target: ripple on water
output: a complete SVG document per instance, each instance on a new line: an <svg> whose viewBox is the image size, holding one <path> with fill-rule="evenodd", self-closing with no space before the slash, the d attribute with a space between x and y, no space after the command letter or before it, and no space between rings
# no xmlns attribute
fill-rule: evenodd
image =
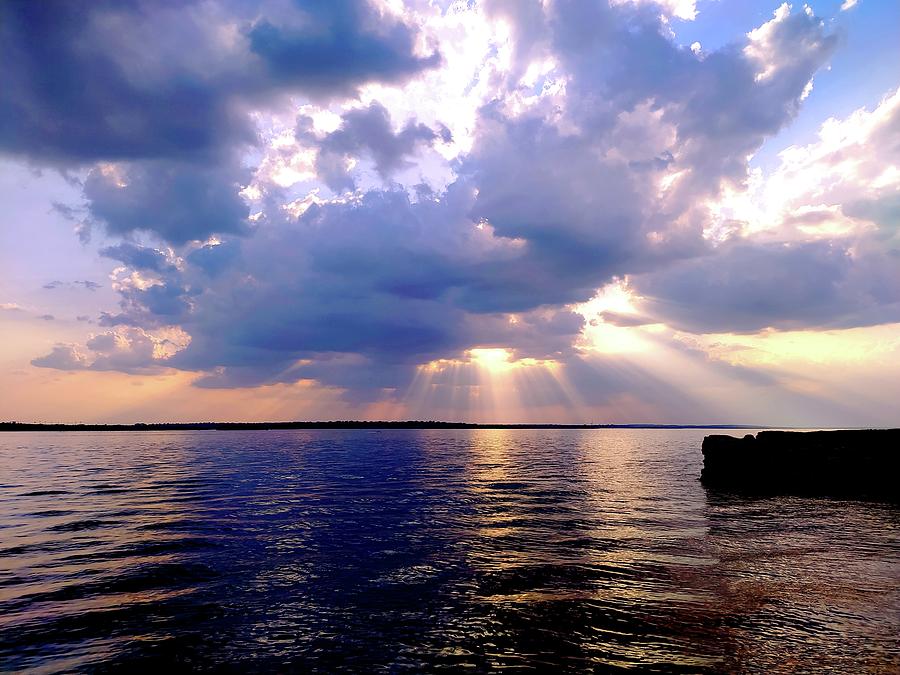
<svg viewBox="0 0 900 675"><path fill-rule="evenodd" d="M170 668L332 672L497 670L720 672L900 671L900 515L893 505L790 497L754 499L704 491L698 481L702 432L687 430L464 430L380 432L327 430L277 432L45 433L0 435L0 671L33 668L53 672Z"/></svg>

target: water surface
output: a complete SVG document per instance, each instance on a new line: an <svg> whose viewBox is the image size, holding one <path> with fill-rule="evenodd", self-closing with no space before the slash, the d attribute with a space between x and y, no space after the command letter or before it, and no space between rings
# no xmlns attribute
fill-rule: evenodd
<svg viewBox="0 0 900 675"><path fill-rule="evenodd" d="M898 672L900 666L900 510L888 504L794 497L744 498L706 491L699 483L701 430L306 430L302 431L9 433L0 435L0 670L96 671L159 667L199 670L337 672L533 671L578 672Z"/></svg>

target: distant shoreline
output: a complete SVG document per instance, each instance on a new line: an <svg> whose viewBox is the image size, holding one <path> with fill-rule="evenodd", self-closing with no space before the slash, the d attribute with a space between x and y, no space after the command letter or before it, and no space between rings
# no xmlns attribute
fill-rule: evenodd
<svg viewBox="0 0 900 675"><path fill-rule="evenodd" d="M112 424L71 424L0 422L0 432L43 431L218 431L241 430L292 430L315 429L740 429L752 430L772 428L758 425L726 425L626 424L485 424L432 421L342 421L289 422L257 422L253 423L235 422L158 423Z"/></svg>

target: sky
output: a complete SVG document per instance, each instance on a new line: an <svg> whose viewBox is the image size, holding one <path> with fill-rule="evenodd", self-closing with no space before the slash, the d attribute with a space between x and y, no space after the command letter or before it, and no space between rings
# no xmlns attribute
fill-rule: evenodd
<svg viewBox="0 0 900 675"><path fill-rule="evenodd" d="M280 0L36 2L7 0L0 10L0 420L106 422L230 420L415 419L492 422L757 424L800 427L897 426L900 416L900 3L874 0L812 0L810 4L721 0Z"/></svg>

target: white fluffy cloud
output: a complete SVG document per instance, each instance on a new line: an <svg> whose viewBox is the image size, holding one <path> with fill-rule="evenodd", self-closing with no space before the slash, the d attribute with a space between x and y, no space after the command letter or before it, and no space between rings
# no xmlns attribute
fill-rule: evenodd
<svg viewBox="0 0 900 675"><path fill-rule="evenodd" d="M900 92L892 92L872 110L859 109L843 120L829 119L820 128L818 141L805 146L791 146L780 153L780 164L768 175L757 169L746 188L727 189L722 198L709 204L713 218L707 233L714 244L700 259L683 261L669 269L638 276L634 282L661 318L698 332L755 331L764 328L842 327L871 325L900 321L900 106Z"/></svg>
<svg viewBox="0 0 900 675"><path fill-rule="evenodd" d="M749 196L759 209L748 216L748 233L773 229L788 235L794 229L801 231L798 235L831 237L843 235L857 235L877 229L896 234L900 204L900 89L888 95L872 111L861 108L842 120L831 118L822 125L817 142L804 146L791 146L780 153L781 164L771 175L758 177Z"/></svg>

